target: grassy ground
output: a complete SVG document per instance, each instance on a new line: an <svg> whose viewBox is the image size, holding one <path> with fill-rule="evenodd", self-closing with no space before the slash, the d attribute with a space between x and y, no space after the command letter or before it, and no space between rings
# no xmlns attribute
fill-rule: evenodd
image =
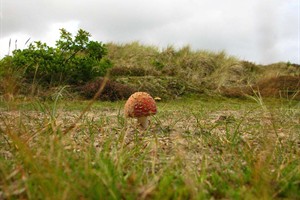
<svg viewBox="0 0 300 200"><path fill-rule="evenodd" d="M300 199L300 102L255 98L245 100L200 96L158 103L158 114L151 118L151 127L143 132L137 127L135 120L125 120L123 116L123 106L125 102L95 102L87 112L83 112L88 102L69 101L39 102L0 102L0 199L170 199Z"/></svg>

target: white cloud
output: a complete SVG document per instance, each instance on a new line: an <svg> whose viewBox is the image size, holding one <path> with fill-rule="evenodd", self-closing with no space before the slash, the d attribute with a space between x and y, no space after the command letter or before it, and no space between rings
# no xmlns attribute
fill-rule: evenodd
<svg viewBox="0 0 300 200"><path fill-rule="evenodd" d="M11 0L2 2L1 32L0 45L5 40L12 38L13 34L22 33L27 37L37 38L46 42L58 40L60 26L64 27L69 31L74 32L78 28L82 28L90 32L94 39L106 42L128 42L137 40L145 44L164 46L171 45L179 46L189 44L193 49L223 50L240 58L260 63L266 63L282 61L288 61L300 63L299 55L299 0L291 0L287 1L281 0L200 0L154 0L150 1L142 0L111 0L107 1L101 0L54 0L50 1L32 0L23 1ZM3 51L1 45L0 50Z"/></svg>
<svg viewBox="0 0 300 200"><path fill-rule="evenodd" d="M30 36L26 34L19 32L21 33L15 33L10 35L10 36L2 38L0 41L0 58L1 58L6 55L11 55L12 51L16 49L21 49L25 47L26 43L26 40L27 42L29 38L30 40Z"/></svg>
<svg viewBox="0 0 300 200"><path fill-rule="evenodd" d="M54 46L56 41L60 38L60 33L59 28L64 28L74 35L75 35L77 31L79 28L79 22L77 21L71 21L67 22L63 22L50 24L47 30L46 34L42 35L37 34L37 36L33 37L30 35L26 33L22 33L22 32L10 34L9 36L1 38L0 41L0 56L1 58L6 55L11 55L13 50L18 49L23 49L27 47L31 42L36 41L40 41L45 42L50 46Z"/></svg>
<svg viewBox="0 0 300 200"><path fill-rule="evenodd" d="M73 36L76 35L77 32L80 27L79 26L79 21L69 21L67 22L63 22L51 24L49 28L49 32L48 30L47 33L44 37L39 39L40 40L44 39L45 41L49 41L46 43L50 46L54 46L56 41L59 39L60 35L60 29L63 28L65 29L73 35Z"/></svg>

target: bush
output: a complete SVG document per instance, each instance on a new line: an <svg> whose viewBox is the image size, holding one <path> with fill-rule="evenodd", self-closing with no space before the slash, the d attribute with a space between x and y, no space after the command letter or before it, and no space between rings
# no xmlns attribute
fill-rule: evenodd
<svg viewBox="0 0 300 200"><path fill-rule="evenodd" d="M5 98L5 100L7 96L10 99L14 97L19 91L21 87L22 81L23 83L22 76L23 72L19 70L14 68L12 62L12 58L11 56L7 56L1 60L0 63L0 94L2 94Z"/></svg>
<svg viewBox="0 0 300 200"><path fill-rule="evenodd" d="M252 95L256 92L259 92L262 97L271 97L280 98L278 97L286 98L290 98L300 100L300 76L280 76L278 77L262 78L262 79L257 82L257 83L251 86L237 87L224 87L220 88L220 91L222 95L229 97L235 97L239 98L244 97L247 95Z"/></svg>
<svg viewBox="0 0 300 200"><path fill-rule="evenodd" d="M108 80L102 92L99 97L99 100L112 101L127 99L130 95L136 91L135 89L124 84L119 83L109 80ZM103 83L104 78L98 78L97 80L91 81L87 83L83 86L78 88L80 90L80 94L85 98L89 99L93 98Z"/></svg>
<svg viewBox="0 0 300 200"><path fill-rule="evenodd" d="M89 41L90 33L80 29L74 39L71 34L64 29L60 29L61 33L60 39L56 43L56 47L50 47L46 44L39 41L29 45L27 49L13 51L12 61L13 65L16 69L22 68L24 71L24 76L27 82L37 83L49 86L54 86L62 84L80 84L99 76L105 76L107 69L111 67L111 63L108 59L104 60L101 58L107 53L105 45L99 42L93 41Z"/></svg>
<svg viewBox="0 0 300 200"><path fill-rule="evenodd" d="M296 99L300 100L300 76L280 76L278 77L273 77L266 79L259 80L255 87L260 92L262 96L275 97L293 98Z"/></svg>

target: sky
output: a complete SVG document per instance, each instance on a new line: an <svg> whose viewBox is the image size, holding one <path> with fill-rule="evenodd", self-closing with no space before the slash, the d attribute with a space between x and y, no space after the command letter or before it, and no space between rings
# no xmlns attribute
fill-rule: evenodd
<svg viewBox="0 0 300 200"><path fill-rule="evenodd" d="M16 48L27 48L26 42L41 41L51 46L55 46L55 41L59 39L59 29L64 28L75 35L78 29L84 29L92 35L92 39L105 43L112 42L122 44L138 41L142 44L155 46L162 49L172 46L179 48L188 45L194 50L207 50L215 52L223 51L242 60L247 60L259 64L269 64L282 61L300 64L300 0L47 0L0 0L0 58L6 55ZM9 49L9 40L13 41Z"/></svg>

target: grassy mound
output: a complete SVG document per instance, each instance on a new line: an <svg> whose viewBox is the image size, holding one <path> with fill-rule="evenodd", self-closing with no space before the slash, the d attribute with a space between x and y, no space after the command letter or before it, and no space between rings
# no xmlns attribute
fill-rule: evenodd
<svg viewBox="0 0 300 200"><path fill-rule="evenodd" d="M254 95L255 93L260 95L263 97L269 97L282 98L295 99L300 100L300 76L277 76L279 77L275 77L265 78L260 80L255 84L251 86L235 87L222 87L220 90L223 95L229 97L244 97L248 95Z"/></svg>
<svg viewBox="0 0 300 200"><path fill-rule="evenodd" d="M280 76L278 77L272 77L267 79L263 79L257 82L256 86L255 86L262 96L269 97L277 97L292 98L300 100L300 76Z"/></svg>
<svg viewBox="0 0 300 200"><path fill-rule="evenodd" d="M120 44L110 43L106 45L107 53L103 59L109 62L113 66L108 71L110 79L100 100L108 100L113 101L127 98L129 94L135 91L144 91L148 92L153 96L158 96L164 99L173 99L188 94L199 94L204 92L211 94L222 94L229 97L242 97L246 95L254 95L253 90L259 90L263 96L282 97L290 97L297 94L298 89L298 82L292 78L300 76L300 66L296 64L281 62L263 66L247 61L240 60L235 57L228 55L223 51L219 52L212 52L201 50L193 50L188 46L177 48L170 46L163 49L153 46L147 46L136 42L125 44ZM65 86L61 85L43 85L40 81L44 79L29 82L19 71L9 71L11 63L4 59L0 64L0 94L2 99L6 100L10 100L19 95L37 96L46 99L53 96L52 91ZM67 85L70 92L80 93L81 97L86 98L91 98L96 92L101 82L101 78L95 78L91 80L79 82L75 85ZM280 77L290 77L288 80ZM75 96L81 98L76 94L70 96ZM270 85L272 82L277 85Z"/></svg>
<svg viewBox="0 0 300 200"><path fill-rule="evenodd" d="M165 98L173 98L184 94L193 93L201 93L206 92L215 94L219 93L229 97L241 97L254 94L253 90L259 90L263 96L278 97L288 97L297 93L298 89L297 85L297 81L287 80L281 80L281 77L296 77L300 75L300 65L281 62L268 65L260 65L247 61L243 61L231 56L227 55L224 51L215 53L206 51L194 51L188 46L177 49L171 46L161 50L155 47L142 45L137 42L121 45L112 43L108 44L108 53L107 57L113 62L114 66L111 70L111 75L116 81L124 84L128 84L138 90L144 90L156 96L162 96ZM270 82L274 82L277 84L272 86ZM289 94L282 93L287 90Z"/></svg>
<svg viewBox="0 0 300 200"><path fill-rule="evenodd" d="M101 87L104 84L105 84L104 88L101 94L98 98L100 100L109 101L113 101L127 99L130 95L136 91L133 87L113 81L109 80L108 81L104 83L104 80L103 78L98 78L97 80L91 81L84 85L77 88L77 89L81 95L82 96L88 99L90 99L94 97L94 96Z"/></svg>
<svg viewBox="0 0 300 200"><path fill-rule="evenodd" d="M116 81L121 83L125 85L128 85L135 88L139 91L145 91L149 93L153 96L162 98L164 100L169 99L173 99L182 96L186 94L195 93L203 93L203 91L199 85L199 87L195 87L195 85L190 84L186 81L175 77L167 76L156 77L154 76L144 76L142 77L120 77L116 78Z"/></svg>

